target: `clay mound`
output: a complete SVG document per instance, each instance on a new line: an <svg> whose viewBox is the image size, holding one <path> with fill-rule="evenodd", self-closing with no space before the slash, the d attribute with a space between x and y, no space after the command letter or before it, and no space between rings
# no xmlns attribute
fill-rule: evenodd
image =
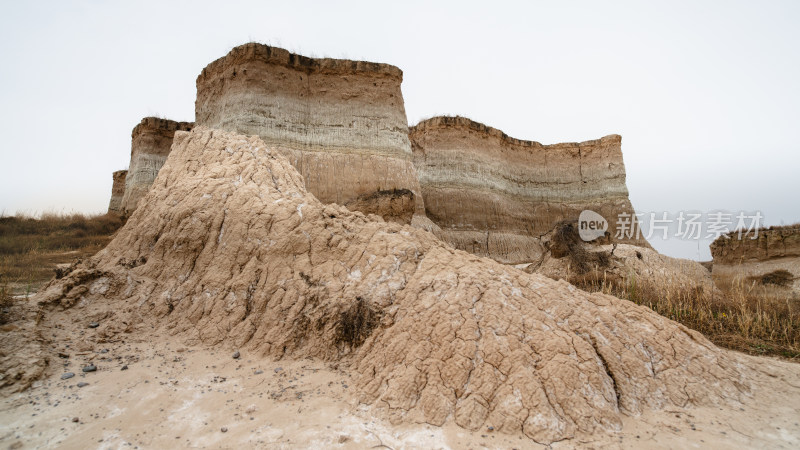
<svg viewBox="0 0 800 450"><path fill-rule="evenodd" d="M543 145L538 142L515 139L496 129L463 117L433 117L410 128L409 135L427 216L443 230L438 235L456 248L509 264L528 263L539 260L544 251L538 239L563 219L577 220L582 210L589 209L599 213L609 221L609 231L615 235L618 215L635 213L628 196L620 135L612 135L586 142ZM650 248L645 239L629 239L628 243Z"/></svg>
<svg viewBox="0 0 800 450"><path fill-rule="evenodd" d="M453 249L425 231L365 216L334 204L324 205L305 190L303 178L281 154L266 147L259 139L199 127L188 133L176 133L172 154L138 208L107 248L63 279L52 284L37 297L45 309L79 303L88 307L106 307L115 312L97 331L105 340L125 331L151 334L154 326L185 338L190 344L221 345L270 356L313 357L340 361L356 375L362 400L399 419L442 424L450 420L470 430L489 425L505 432L521 432L538 442L550 442L597 429L620 428L621 414L635 414L647 408L738 400L749 388L749 377L733 356L718 349L699 334L635 304L605 295L584 293L569 285Z"/></svg>

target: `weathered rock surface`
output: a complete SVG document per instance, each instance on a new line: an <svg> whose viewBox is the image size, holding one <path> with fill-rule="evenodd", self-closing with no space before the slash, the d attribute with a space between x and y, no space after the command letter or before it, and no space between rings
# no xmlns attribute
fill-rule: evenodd
<svg viewBox="0 0 800 450"><path fill-rule="evenodd" d="M409 189L393 189L391 190L382 190L363 195L344 204L344 206L353 211L358 211L368 214L374 214L380 216L385 220L409 225L412 221L416 197Z"/></svg>
<svg viewBox="0 0 800 450"><path fill-rule="evenodd" d="M583 292L564 282L558 282L453 249L423 230L362 215L337 204L322 204L304 188L304 180L280 152L270 149L258 139L199 127L188 133L176 133L173 151L141 205L105 249L36 296L44 308L114 304L115 316L104 319L95 333L106 340L121 332L152 333L153 327L167 329L191 343L223 346L243 353L338 360L356 376L362 399L396 418L440 424L450 421L472 430L482 427L525 435L539 442L550 442L593 430L620 427L621 415L672 405L735 403L749 390L750 376L732 354L719 350L699 334L638 305L609 296Z"/></svg>
<svg viewBox="0 0 800 450"><path fill-rule="evenodd" d="M27 389L44 375L48 366L49 354L45 339L42 335L41 330L38 326L37 309L25 299L18 299L8 306L4 305L3 309L10 309L3 312L0 324L0 395L4 396Z"/></svg>
<svg viewBox="0 0 800 450"><path fill-rule="evenodd" d="M122 213L122 202L124 195L126 183L125 185L127 170L122 170L113 172L112 177L113 177L112 192L109 204L108 211L110 213Z"/></svg>
<svg viewBox="0 0 800 450"><path fill-rule="evenodd" d="M193 126L192 122L179 122L153 117L146 117L132 130L131 159L125 181L125 191L121 203L122 213L129 214L135 210L140 199L146 194L164 163L170 151L175 131L189 131Z"/></svg>
<svg viewBox="0 0 800 450"><path fill-rule="evenodd" d="M415 201L402 204L420 215L425 214L417 178L413 168L407 122L401 90L402 70L390 65L358 61L309 58L262 44L251 43L234 48L225 56L209 64L197 78L196 124L258 137L284 154L303 176L308 190L324 203L338 203L365 212L382 211L381 207L368 204L367 197L383 203L384 197L372 195L379 191L408 190L414 194Z"/></svg>
<svg viewBox="0 0 800 450"><path fill-rule="evenodd" d="M576 220L583 209L590 209L600 214L608 221L611 234L616 234L618 213L635 213L628 198L620 136L612 135L593 141L548 145L511 138L498 130L462 117L436 117L424 121L410 129L414 162L419 178L427 216L440 227L443 240L460 249L505 263L519 264L538 260L544 251L539 238L563 219ZM644 238L626 242L649 247Z"/></svg>
<svg viewBox="0 0 800 450"><path fill-rule="evenodd" d="M800 224L786 226L765 228L758 230L757 234L752 231L748 234L742 234L741 240L737 231L720 236L710 246L713 259L713 276L730 280L743 280L757 278L775 271L784 270L788 271L794 279L785 286L800 294Z"/></svg>

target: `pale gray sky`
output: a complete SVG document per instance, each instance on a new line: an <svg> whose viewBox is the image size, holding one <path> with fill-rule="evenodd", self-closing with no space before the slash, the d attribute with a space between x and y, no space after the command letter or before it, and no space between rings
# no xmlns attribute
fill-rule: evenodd
<svg viewBox="0 0 800 450"><path fill-rule="evenodd" d="M195 79L205 65L243 42L261 41L307 55L369 60L397 65L404 71L403 91L409 123L438 114L460 114L503 130L513 137L551 143L592 139L614 133L622 134L630 197L639 212L695 210L761 211L768 225L800 221L800 141L797 136L800 114L800 1L542 2L391 2L274 2L104 2L99 1L3 2L0 18L0 133L0 212L104 212L108 205L112 171L128 167L131 129L147 114L191 122L194 116ZM708 259L707 242L653 241L654 246L668 255Z"/></svg>

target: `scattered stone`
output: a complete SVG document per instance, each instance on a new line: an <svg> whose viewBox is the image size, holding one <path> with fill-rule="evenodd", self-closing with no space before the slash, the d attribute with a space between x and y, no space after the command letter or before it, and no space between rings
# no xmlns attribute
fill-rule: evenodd
<svg viewBox="0 0 800 450"><path fill-rule="evenodd" d="M121 369L122 371L127 370L128 370L128 365L123 365Z"/></svg>
<svg viewBox="0 0 800 450"><path fill-rule="evenodd" d="M76 423L79 422L79 418L77 417L73 417L72 420L72 422Z"/></svg>
<svg viewBox="0 0 800 450"><path fill-rule="evenodd" d="M107 349L103 349L99 352L102 354L108 353L110 351Z"/></svg>
<svg viewBox="0 0 800 450"><path fill-rule="evenodd" d="M81 388L89 385L89 383L85 382L79 382L77 385L78 388Z"/></svg>
<svg viewBox="0 0 800 450"><path fill-rule="evenodd" d="M241 352L237 351L235 352L234 352L232 356L234 360L235 359L239 359L240 357L240 353Z"/></svg>
<svg viewBox="0 0 800 450"><path fill-rule="evenodd" d="M279 367L273 370L275 371L273 372L277 373L283 370L281 367Z"/></svg>
<svg viewBox="0 0 800 450"><path fill-rule="evenodd" d="M259 375L264 373L263 372L262 370L258 370L254 372L255 375Z"/></svg>
<svg viewBox="0 0 800 450"><path fill-rule="evenodd" d="M228 431L227 427L222 427L220 431L223 433L226 433Z"/></svg>
<svg viewBox="0 0 800 450"><path fill-rule="evenodd" d="M63 358L65 359L70 357L69 354L64 353L60 352L58 353L58 357Z"/></svg>
<svg viewBox="0 0 800 450"><path fill-rule="evenodd" d="M72 372L68 372L61 375L61 379L64 380L69 379L75 376L76 375Z"/></svg>
<svg viewBox="0 0 800 450"><path fill-rule="evenodd" d="M87 373L90 372L94 372L98 369L97 368L95 365L91 364L88 365L83 367L82 370L82 371Z"/></svg>
<svg viewBox="0 0 800 450"><path fill-rule="evenodd" d="M90 322L88 325L89 328L97 328L99 325L99 323L97 322Z"/></svg>

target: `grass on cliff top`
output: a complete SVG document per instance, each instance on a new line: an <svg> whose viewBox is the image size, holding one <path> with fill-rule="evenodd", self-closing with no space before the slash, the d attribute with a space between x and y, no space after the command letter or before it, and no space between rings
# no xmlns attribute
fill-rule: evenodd
<svg viewBox="0 0 800 450"><path fill-rule="evenodd" d="M111 214L89 216L81 214L44 214L38 218L18 214L14 216L0 216L0 286L16 295L33 293L40 286L53 277L55 268L60 264L70 263L76 259L92 255L104 247L110 240L113 234L125 221L118 216Z"/></svg>

